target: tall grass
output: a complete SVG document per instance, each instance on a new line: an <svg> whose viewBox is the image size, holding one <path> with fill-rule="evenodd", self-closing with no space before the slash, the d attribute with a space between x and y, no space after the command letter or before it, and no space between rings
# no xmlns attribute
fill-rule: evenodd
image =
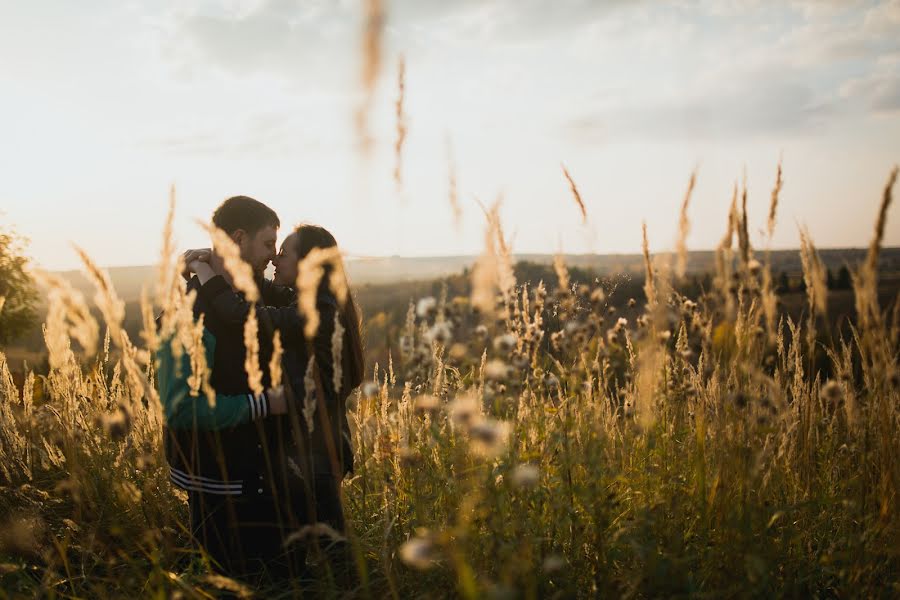
<svg viewBox="0 0 900 600"><path fill-rule="evenodd" d="M777 314L768 265L755 261L747 232L746 202L735 192L727 233L719 247L715 288L694 301L677 293L666 257L650 256L645 228L646 300L645 314L631 322L613 315L612 290L570 281L562 260L555 266L563 284L554 290L513 280L497 209L487 211L486 251L473 272L472 298L426 298L411 306L398 357L355 392L352 407L356 470L343 487L360 577L351 594L365 597L456 596L469 597L628 596L895 596L900 594L900 391L897 362L900 327L897 308L877 306L877 260L896 172L886 186L869 256L853 280L858 316L849 338L823 324L819 261L810 236L802 233L810 316L801 323ZM70 337L86 317L58 291L55 323L46 324L50 371L29 374L24 391L16 387L0 353L0 506L5 524L0 531L0 578L8 595L205 597L223 589L249 594L242 584L211 574L201 557L188 548L185 497L168 483L160 446L161 410L152 393L153 363L121 333L96 354L73 349ZM117 331L118 301L103 272L90 264L109 331ZM338 594L326 579L304 584L309 591ZM814 369L816 352L826 354L829 376ZM781 179L780 167L768 222L772 228ZM191 298L165 292L161 298L183 304Z"/></svg>

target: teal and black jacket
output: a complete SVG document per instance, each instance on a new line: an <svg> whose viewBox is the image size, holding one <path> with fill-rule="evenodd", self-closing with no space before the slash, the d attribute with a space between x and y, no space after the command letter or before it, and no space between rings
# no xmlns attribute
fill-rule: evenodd
<svg viewBox="0 0 900 600"><path fill-rule="evenodd" d="M192 395L188 381L191 371L190 357L185 350L178 359L173 355L172 338L162 341L156 356L156 363L158 376L157 385L161 401L166 425L172 429L224 430L266 417L269 413L269 401L265 393L255 396L251 393L227 394L216 393L214 406L210 404L203 390L196 396ZM204 328L202 341L207 367L214 370L216 338L209 330Z"/></svg>
<svg viewBox="0 0 900 600"><path fill-rule="evenodd" d="M243 324L236 326L219 319L199 293L201 287L196 277L188 282L188 289L199 292L194 305L194 320L204 316L203 346L210 375L210 383L216 394L216 402L211 405L202 390L196 397L191 395L188 380L191 374L190 358L185 354L176 359L172 351L171 340L164 340L156 354L157 384L165 419L165 447L172 483L190 492L224 495L261 494L266 491L266 453L274 452L271 441L271 423L279 417L269 415L269 399L263 394L256 396L250 391L244 366L245 350L243 339ZM275 286L266 279L258 282L264 302L284 305L296 297L292 289ZM264 375L263 382L264 390L270 387L267 365L271 356L271 333L260 331L260 367Z"/></svg>
<svg viewBox="0 0 900 600"><path fill-rule="evenodd" d="M338 301L324 288L316 297L320 323L315 339L308 341L303 337L304 320L297 309L295 291L263 281L260 286L262 301L255 305L248 302L221 277L215 277L202 286L195 277L187 287L196 290L195 319L204 314L203 345L211 372L210 382L217 395L215 405L211 407L204 394L192 397L186 380L190 375L189 356L176 361L168 344L164 344L157 356L160 395L166 418L166 453L174 483L185 490L214 494L276 494L288 485L289 473L302 464L316 476L340 476L352 470L352 454L345 402L351 390L334 391L332 341ZM259 327L259 360L264 390L270 387L268 364L272 353L271 340L275 330L279 331L284 345L283 366L286 387L293 392L287 415L270 415L266 395L254 396L249 389L244 364L243 328L250 310L255 310ZM308 430L300 413L305 401L304 378L309 360L314 354L318 375L316 422L312 434ZM349 339L345 337L344 348L349 347Z"/></svg>

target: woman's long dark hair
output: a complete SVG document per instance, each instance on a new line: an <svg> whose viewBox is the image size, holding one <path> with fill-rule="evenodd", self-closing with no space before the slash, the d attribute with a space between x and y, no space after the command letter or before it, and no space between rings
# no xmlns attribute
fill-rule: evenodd
<svg viewBox="0 0 900 600"><path fill-rule="evenodd" d="M339 310L343 319L345 330L341 365L343 377L342 394L345 395L362 383L364 375L364 363L363 344L361 334L361 316L348 284L346 300L343 306L339 306ZM296 248L298 259L302 261L314 248L324 249L337 247L337 243L332 234L321 226L309 224L301 224L294 229L297 236L297 244ZM320 285L320 290L328 287L329 277L334 268L332 264L328 263L323 265L324 273Z"/></svg>

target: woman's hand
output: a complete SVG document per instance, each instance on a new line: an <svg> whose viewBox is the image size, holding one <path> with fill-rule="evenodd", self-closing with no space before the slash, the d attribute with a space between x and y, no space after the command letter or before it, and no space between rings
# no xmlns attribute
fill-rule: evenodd
<svg viewBox="0 0 900 600"><path fill-rule="evenodd" d="M196 274L201 285L203 285L217 275L217 274L209 264L209 263L199 259L196 259L187 265L188 270Z"/></svg>
<svg viewBox="0 0 900 600"><path fill-rule="evenodd" d="M185 267L181 274L185 280L189 280L192 273L197 273L191 266L192 263L198 260L204 262L209 262L212 256L211 248L201 248L199 249L189 249L184 252L182 256Z"/></svg>

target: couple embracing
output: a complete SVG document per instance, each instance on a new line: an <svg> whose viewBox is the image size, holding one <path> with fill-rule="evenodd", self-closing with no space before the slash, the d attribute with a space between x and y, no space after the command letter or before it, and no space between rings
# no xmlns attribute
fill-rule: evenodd
<svg viewBox="0 0 900 600"><path fill-rule="evenodd" d="M328 286L333 265L326 263L315 301L320 323L312 340L304 335L305 318L298 309L296 282L299 263L314 249L337 248L336 240L325 228L302 224L285 238L276 254L279 218L271 208L250 197L238 196L227 199L213 214L212 224L226 233L239 248L241 259L252 268L260 300L250 303L235 286L216 249L186 251L188 290L197 293L192 312L195 322L203 319L202 341L216 402L210 402L205 394L190 393L191 358L164 339L157 354L158 387L165 417L166 454L172 483L187 492L192 538L221 572L249 581L278 581L304 576L308 551L314 547L320 564L338 578L348 578L351 564L341 501L341 480L354 468L345 400L363 379L363 355L359 314L351 294L340 300ZM252 310L258 321L259 369L263 377L263 394L254 394L248 381L244 326ZM271 381L269 365L276 331L282 341L282 381ZM263 277L270 261L276 267L273 281Z"/></svg>

